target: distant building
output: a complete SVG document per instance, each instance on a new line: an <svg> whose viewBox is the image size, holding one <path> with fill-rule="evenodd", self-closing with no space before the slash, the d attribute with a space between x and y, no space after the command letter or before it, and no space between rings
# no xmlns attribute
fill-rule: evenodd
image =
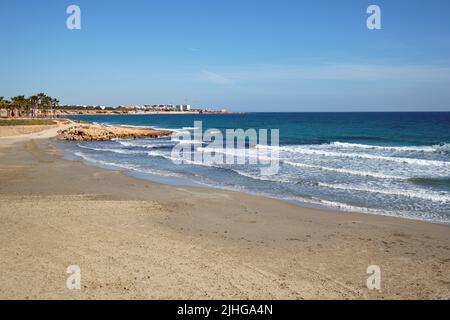
<svg viewBox="0 0 450 320"><path fill-rule="evenodd" d="M216 113L220 112L224 113L227 111L224 109L220 109L214 110L210 108L200 107L194 107L188 104L178 104L176 105L172 104L147 104L139 106L137 105L132 106L126 105L119 106L119 108L125 111L141 113L146 112L170 112L174 111L181 112L187 112L191 111L198 112L216 112ZM104 109L104 106L94 106L94 108L99 108ZM86 106L89 107L91 106Z"/></svg>

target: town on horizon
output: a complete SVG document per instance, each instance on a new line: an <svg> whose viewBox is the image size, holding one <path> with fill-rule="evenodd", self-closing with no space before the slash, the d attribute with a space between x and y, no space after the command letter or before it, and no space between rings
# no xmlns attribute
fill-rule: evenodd
<svg viewBox="0 0 450 320"><path fill-rule="evenodd" d="M73 111L78 112L86 112L91 111L99 113L108 113L108 112L124 114L134 114L157 113L227 113L227 110L223 108L221 109L217 109L205 107L195 107L188 104L147 104L143 105L121 105L116 107L112 107L101 105L59 105L60 109L69 112Z"/></svg>
<svg viewBox="0 0 450 320"><path fill-rule="evenodd" d="M210 108L204 108L194 107L188 104L167 104L127 105L123 105L115 107L109 107L101 105L71 105L61 104L59 100L49 96L42 92L28 97L24 95L15 96L7 99L0 95L0 118L29 118L58 117L66 115L101 114L157 114L161 113L168 114L219 114L228 113L226 109L215 110Z"/></svg>

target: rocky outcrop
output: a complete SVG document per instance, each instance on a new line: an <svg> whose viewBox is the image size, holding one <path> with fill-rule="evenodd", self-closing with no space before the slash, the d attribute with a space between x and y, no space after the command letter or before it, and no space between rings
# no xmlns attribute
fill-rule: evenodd
<svg viewBox="0 0 450 320"><path fill-rule="evenodd" d="M58 132L58 138L62 140L75 141L106 141L114 139L125 139L148 138L156 138L169 135L173 132L166 130L147 129L124 127L120 127L97 125L76 125Z"/></svg>

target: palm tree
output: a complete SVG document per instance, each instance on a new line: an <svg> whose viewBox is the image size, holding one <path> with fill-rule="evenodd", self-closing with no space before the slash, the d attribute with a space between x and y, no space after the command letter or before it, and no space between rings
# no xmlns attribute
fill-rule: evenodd
<svg viewBox="0 0 450 320"><path fill-rule="evenodd" d="M59 106L59 102L60 102L59 100L55 98L51 98L52 112L51 111L52 117L54 117L54 113L56 108Z"/></svg>
<svg viewBox="0 0 450 320"><path fill-rule="evenodd" d="M38 99L38 108L40 108L42 113L43 114L48 115L48 111L51 106L51 102L50 97L43 93L39 93L36 95Z"/></svg>
<svg viewBox="0 0 450 320"><path fill-rule="evenodd" d="M6 109L7 113L7 118L11 117L12 106L11 101L7 100L2 97L0 97L0 108Z"/></svg>
<svg viewBox="0 0 450 320"><path fill-rule="evenodd" d="M7 109L7 101L3 98L5 97L0 96L0 110L3 109Z"/></svg>
<svg viewBox="0 0 450 320"><path fill-rule="evenodd" d="M32 117L32 110L33 110L32 106L32 102L30 98L25 98L24 105L23 110L24 108L24 112L26 116L27 117Z"/></svg>
<svg viewBox="0 0 450 320"><path fill-rule="evenodd" d="M32 95L34 96L30 96L28 99L30 103L31 113L31 117L33 117L33 118L37 116L38 110L39 99L38 99L37 95Z"/></svg>
<svg viewBox="0 0 450 320"><path fill-rule="evenodd" d="M7 109L7 117L36 117L40 114L43 116L49 116L54 117L55 109L59 107L59 100L55 98L50 97L43 93L38 93L38 94L31 96L27 98L23 95L12 97L10 101L3 98L5 97L0 97L0 109Z"/></svg>
<svg viewBox="0 0 450 320"><path fill-rule="evenodd" d="M37 107L40 112L40 114L44 114L44 100L45 94L43 93L38 93L37 95L36 93L37 101Z"/></svg>
<svg viewBox="0 0 450 320"><path fill-rule="evenodd" d="M27 107L29 104L28 100L22 95L14 97L11 98L11 102L12 114L11 112L12 117L18 117L22 116L23 111L27 109Z"/></svg>
<svg viewBox="0 0 450 320"><path fill-rule="evenodd" d="M49 96L45 96L43 100L43 104L45 111L46 117L48 117L50 112L51 112L52 106L52 102L50 97Z"/></svg>
<svg viewBox="0 0 450 320"><path fill-rule="evenodd" d="M7 114L7 118L10 118L11 117L12 109L12 102L9 100L5 100L4 103L6 104Z"/></svg>
<svg viewBox="0 0 450 320"><path fill-rule="evenodd" d="M5 101L6 101L3 96L0 96L0 109L6 109L6 105Z"/></svg>

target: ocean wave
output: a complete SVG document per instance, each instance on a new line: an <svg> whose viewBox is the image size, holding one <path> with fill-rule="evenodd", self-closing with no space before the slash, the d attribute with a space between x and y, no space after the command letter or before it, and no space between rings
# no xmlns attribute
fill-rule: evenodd
<svg viewBox="0 0 450 320"><path fill-rule="evenodd" d="M294 201L304 202L304 203L323 206L337 209L348 212L367 213L387 215L392 216L397 216L398 212L383 210L368 208L366 207L356 206L340 202L321 199L313 197L312 198L296 197L282 197L281 200Z"/></svg>
<svg viewBox="0 0 450 320"><path fill-rule="evenodd" d="M363 153L342 152L328 151L313 149L309 147L301 146L284 146L280 147L276 146L262 146L258 145L257 148L272 148L276 150L300 154L320 156L329 157L340 157L360 159L387 161L401 163L405 163L415 165L427 166L450 167L450 162L446 161L436 160L420 159L404 157L393 157L378 155Z"/></svg>
<svg viewBox="0 0 450 320"><path fill-rule="evenodd" d="M396 152L409 152L430 153L443 153L450 152L450 144L442 144L430 146L384 146L374 145L360 144L341 142L337 141L329 144L329 145L342 148L350 148L361 149L376 150Z"/></svg>
<svg viewBox="0 0 450 320"><path fill-rule="evenodd" d="M431 214L424 212L419 215L414 215L407 211L379 209L357 206L341 202L322 199L316 197L298 196L288 196L274 195L269 193L253 191L241 186L222 186L209 183L204 183L205 186L213 187L227 190L244 192L255 195L280 200L299 203L305 205L319 206L322 208L326 208L333 209L344 212L349 212L373 214L377 215L393 217L400 217L413 220L430 221L436 223L450 224L448 220L439 218Z"/></svg>
<svg viewBox="0 0 450 320"><path fill-rule="evenodd" d="M76 152L73 154L81 158L86 161L97 164L108 166L120 167L121 168L131 170L136 170L136 167L128 164L121 164L114 162L106 161L98 159L95 159L81 152Z"/></svg>
<svg viewBox="0 0 450 320"><path fill-rule="evenodd" d="M374 193L389 195L402 196L410 198L417 198L430 201L442 203L450 203L450 196L447 192L443 193L439 193L428 190L420 190L380 189L369 188L361 186L354 186L342 184L335 184L321 183L320 181L319 186L322 187L339 190L352 191Z"/></svg>
<svg viewBox="0 0 450 320"><path fill-rule="evenodd" d="M269 153L263 152L265 153L258 152L258 150L251 148L238 149L234 148L223 148L203 147L199 147L195 150L210 153L216 153L235 157L239 158L248 159L256 159L262 161L268 161L272 162L282 160L278 156L277 152L274 154L277 156L265 156Z"/></svg>
<svg viewBox="0 0 450 320"><path fill-rule="evenodd" d="M147 152L147 155L155 157L159 157L172 161L180 161L185 164L189 164L203 166L214 167L222 169L224 169L224 168L216 164L196 161L191 160L182 158L172 157L171 155L165 154L161 152L155 151L149 151L151 152Z"/></svg>
<svg viewBox="0 0 450 320"><path fill-rule="evenodd" d="M323 207L334 208L340 211L348 212L363 213L372 214L391 217L401 217L405 219L425 221L436 223L449 224L449 220L445 218L441 218L429 213L423 212L419 215L414 215L407 211L396 210L396 211L382 209L378 209L356 206L340 202L321 199L312 197L314 198L310 199L297 198L293 199L283 198L282 200L303 202L307 204L319 205Z"/></svg>
<svg viewBox="0 0 450 320"><path fill-rule="evenodd" d="M160 152L148 152L147 154L150 156L155 156L163 158L172 161L176 160L177 161L181 161L185 164L200 166L216 168L222 170L235 173L242 176L256 180L265 181L286 183L290 181L283 179L278 179L270 178L266 176L251 174L251 173L236 169L222 166L220 164L203 162L195 161L187 159L177 158L164 154Z"/></svg>
<svg viewBox="0 0 450 320"><path fill-rule="evenodd" d="M198 145L202 145L204 142L200 140L189 140L174 138L172 137L170 141L175 142L177 144L185 144Z"/></svg>
<svg viewBox="0 0 450 320"><path fill-rule="evenodd" d="M408 211L397 211L364 207L353 205L346 203L336 201L332 201L313 197L289 196L275 196L268 194L253 192L248 192L257 195L287 201L295 202L317 206L333 209L345 212L365 213L385 216L396 217L401 217L407 219L435 222L449 224L448 220L436 218L436 217L428 213L424 213L420 216L413 215Z"/></svg>
<svg viewBox="0 0 450 320"><path fill-rule="evenodd" d="M163 130L177 132L189 132L195 129L195 127L190 127L172 128L165 128L157 126L155 126L151 127L157 130Z"/></svg>
<svg viewBox="0 0 450 320"><path fill-rule="evenodd" d="M165 159L170 160L172 161L173 159L171 156L163 154L163 153L156 151L150 151L146 153L148 154L146 155L151 156L165 158Z"/></svg>
<svg viewBox="0 0 450 320"><path fill-rule="evenodd" d="M151 174L168 177L182 177L175 173L167 171L145 169L140 167L127 164L108 161L97 159L92 158L81 152L76 152L73 154L79 157L88 162L99 165L106 166L114 167L118 168L132 171L140 173Z"/></svg>
<svg viewBox="0 0 450 320"><path fill-rule="evenodd" d="M388 175L381 173L363 171L359 171L348 169L327 167L315 165L311 165L302 163L294 162L284 160L281 162L291 166L305 168L317 169L323 171L339 173L367 177L371 177L379 179L400 180L404 180L408 178L398 176Z"/></svg>
<svg viewBox="0 0 450 320"><path fill-rule="evenodd" d="M279 179L281 178L276 179L271 176L272 178L267 177L269 176L257 175L248 172L242 171L244 170L230 169L239 175L255 180L266 181L270 182L283 183L289 183L290 181L286 179Z"/></svg>
<svg viewBox="0 0 450 320"><path fill-rule="evenodd" d="M122 124L118 126L123 127L138 128L153 129L155 128L151 126L139 125L134 125Z"/></svg>
<svg viewBox="0 0 450 320"><path fill-rule="evenodd" d="M168 142L164 143L155 143L154 144L155 140L151 141L154 143L150 144L141 143L134 141L126 141L118 140L115 142L117 142L123 146L128 147L137 147L149 149L168 148L174 147L175 144L173 143Z"/></svg>
<svg viewBox="0 0 450 320"><path fill-rule="evenodd" d="M145 154L145 152L141 151L132 150L120 149L100 148L90 147L79 144L76 145L81 148L90 150L94 151L109 152L121 154Z"/></svg>

